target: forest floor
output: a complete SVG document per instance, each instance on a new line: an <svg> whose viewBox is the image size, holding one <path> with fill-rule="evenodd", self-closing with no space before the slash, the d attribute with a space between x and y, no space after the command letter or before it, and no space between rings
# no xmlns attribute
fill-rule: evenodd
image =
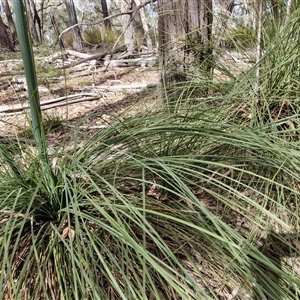
<svg viewBox="0 0 300 300"><path fill-rule="evenodd" d="M159 108L161 104L161 98L157 86L159 82L159 71L157 66L147 67L138 66L124 67L104 67L103 62L95 64L91 61L64 69L62 59L62 53L52 50L35 48L34 52L39 88L39 94L44 120L66 123L71 127L81 121L81 126L99 128L106 126L117 117L129 117L137 113ZM20 135L22 131L30 131L29 101L22 61L20 52L15 53L0 53L0 137ZM236 52L229 52L225 50L223 60L233 74L237 74L253 65L245 62ZM222 72L215 71L214 75L216 80L225 80ZM67 59L67 63L77 62L79 58L64 55ZM248 57L254 55L250 53Z"/></svg>
<svg viewBox="0 0 300 300"><path fill-rule="evenodd" d="M110 123L117 116L122 118L151 109L158 105L159 100L157 88L155 88L159 80L159 72L157 67L126 67L108 68L102 65L92 66L88 63L75 66L64 70L59 66L49 63L49 58L39 54L35 56L40 99L41 103L52 103L41 108L45 120L67 123L71 127L81 121L81 125L87 127L102 128ZM28 132L30 119L28 105L28 95L22 63L21 54L18 53L11 57L0 60L0 137L14 136L23 132L24 130Z"/></svg>

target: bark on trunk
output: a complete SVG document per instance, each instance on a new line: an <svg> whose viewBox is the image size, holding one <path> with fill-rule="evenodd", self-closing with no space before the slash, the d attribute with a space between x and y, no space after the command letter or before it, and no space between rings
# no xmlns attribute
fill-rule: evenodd
<svg viewBox="0 0 300 300"><path fill-rule="evenodd" d="M34 0L30 0L31 5L33 9L33 20L35 28L36 28L36 24L38 27L39 42L40 41L41 43L43 38L42 34L41 19L36 8L36 2L35 4Z"/></svg>
<svg viewBox="0 0 300 300"><path fill-rule="evenodd" d="M31 32L32 38L35 43L40 43L40 41L35 25L34 20L31 9L31 5L30 0L27 0L27 6L26 4L27 14L28 18Z"/></svg>
<svg viewBox="0 0 300 300"><path fill-rule="evenodd" d="M12 51L15 51L14 45L10 39L9 35L7 31L6 25L4 23L1 16L0 17L0 44L4 47Z"/></svg>
<svg viewBox="0 0 300 300"><path fill-rule="evenodd" d="M127 49L128 54L131 55L136 52L137 48L136 35L133 21L133 17L132 14L124 14L122 17L122 26L124 34L124 43ZM121 3L121 12L124 13L129 12L127 11L132 11L134 5L134 0L122 0Z"/></svg>
<svg viewBox="0 0 300 300"><path fill-rule="evenodd" d="M78 23L77 18L76 12L73 0L65 0L66 8L69 20L69 25L70 27L77 24ZM83 46L82 39L79 27L77 26L75 26L72 30L73 46L74 50L81 52L83 52Z"/></svg>
<svg viewBox="0 0 300 300"><path fill-rule="evenodd" d="M211 72L212 66L211 28L212 26L212 0L158 0L159 10L158 28L159 32L159 49L162 83L168 94L168 87L185 80L185 75L187 71L192 72L201 72L201 69L207 75Z"/></svg>
<svg viewBox="0 0 300 300"><path fill-rule="evenodd" d="M102 15L104 19L107 18L109 16L107 2L106 0L101 0L101 3ZM112 27L110 19L105 19L107 20L104 20L104 25L106 30L111 30Z"/></svg>
<svg viewBox="0 0 300 300"><path fill-rule="evenodd" d="M144 36L146 40L147 47L149 51L152 51L153 47L149 28L146 18L144 7L141 7L140 11L139 9L140 17L141 21L143 30L144 32ZM142 5L142 1L140 0L135 0L137 6L141 6Z"/></svg>
<svg viewBox="0 0 300 300"><path fill-rule="evenodd" d="M2 4L7 20L9 29L12 39L12 44L15 45L17 41L17 35L15 26L12 15L10 7L7 0L2 0Z"/></svg>

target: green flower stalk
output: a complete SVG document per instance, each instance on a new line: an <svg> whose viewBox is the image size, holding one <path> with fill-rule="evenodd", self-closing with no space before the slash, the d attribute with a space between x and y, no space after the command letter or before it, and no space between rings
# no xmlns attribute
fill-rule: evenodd
<svg viewBox="0 0 300 300"><path fill-rule="evenodd" d="M29 29L26 14L26 10L23 1L19 0L14 0L13 5L15 13L17 33L20 45L23 61L27 85L30 107L33 134L36 142L44 173L46 177L49 182L50 192L53 193L55 186L55 178L50 166L47 152L47 148L45 136L42 123L42 117L39 98L38 87L34 60Z"/></svg>

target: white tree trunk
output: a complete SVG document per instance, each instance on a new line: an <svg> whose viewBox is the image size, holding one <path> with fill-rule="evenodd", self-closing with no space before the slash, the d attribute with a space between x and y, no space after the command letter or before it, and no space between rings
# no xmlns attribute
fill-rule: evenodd
<svg viewBox="0 0 300 300"><path fill-rule="evenodd" d="M144 7L141 7L141 9L139 11L141 19L142 25L145 35L148 51L152 51L153 47L148 24L146 18ZM135 0L135 2L137 6L141 6L142 5L142 1L140 0Z"/></svg>
<svg viewBox="0 0 300 300"><path fill-rule="evenodd" d="M124 43L127 49L128 54L130 55L136 52L137 46L135 30L133 22L132 14L124 14L122 17L122 25L124 36ZM121 3L121 11L122 13L127 12L132 10L134 5L134 0L122 0Z"/></svg>

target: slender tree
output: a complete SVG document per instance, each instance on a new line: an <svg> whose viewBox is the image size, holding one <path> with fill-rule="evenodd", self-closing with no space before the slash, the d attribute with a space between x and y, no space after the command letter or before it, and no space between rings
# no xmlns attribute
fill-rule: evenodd
<svg viewBox="0 0 300 300"><path fill-rule="evenodd" d="M102 15L104 19L104 24L105 28L105 29L110 30L111 30L112 26L110 19L105 19L106 18L109 16L107 2L106 0L102 0L100 1L101 5Z"/></svg>
<svg viewBox="0 0 300 300"><path fill-rule="evenodd" d="M65 3L68 17L69 21L69 25L70 27L75 25L78 24L76 10L75 11L75 6L73 0L65 0ZM80 30L78 26L76 26L72 28L73 48L77 51L82 52L84 48L83 47L82 37L81 34Z"/></svg>
<svg viewBox="0 0 300 300"><path fill-rule="evenodd" d="M49 13L49 15L53 29L56 36L56 40L53 44L54 46L59 43L59 44L62 49L65 49L65 47L62 39L59 38L60 34L60 32L55 18L53 14L51 13Z"/></svg>
<svg viewBox="0 0 300 300"><path fill-rule="evenodd" d="M36 24L38 28L38 33L40 42L42 42L43 38L41 23L41 19L39 15L37 10L36 3L34 0L30 0L30 4L33 10L33 20L35 28L36 28ZM41 12L42 14L42 11Z"/></svg>
<svg viewBox="0 0 300 300"><path fill-rule="evenodd" d="M14 45L10 39L9 35L7 31L6 25L5 25L1 16L0 14L0 45L1 45L6 48L12 51L15 51Z"/></svg>
<svg viewBox="0 0 300 300"><path fill-rule="evenodd" d="M152 49L152 41L150 35L150 31L148 23L147 23L145 11L144 7L142 7L142 1L140 0L135 0L136 5L141 7L139 11L140 19L143 30L144 36L146 40L148 50L151 51Z"/></svg>
<svg viewBox="0 0 300 300"><path fill-rule="evenodd" d="M12 43L15 44L17 40L17 35L15 26L14 21L12 15L11 9L9 5L8 0L1 0L3 9L5 13L7 19L8 25L9 30L12 38Z"/></svg>
<svg viewBox="0 0 300 300"><path fill-rule="evenodd" d="M129 14L124 14L122 17L122 26L124 34L124 42L127 49L128 56L136 52L137 48L136 33L133 21L133 14L131 13L127 13ZM134 0L121 0L121 11L122 13L126 13L132 11L134 6L135 6Z"/></svg>
<svg viewBox="0 0 300 300"><path fill-rule="evenodd" d="M32 2L29 0L27 0L26 7L28 19L29 21L30 29L33 41L36 43L40 43L39 35L38 34L35 24L34 20L34 16L32 12L33 7L32 6Z"/></svg>

